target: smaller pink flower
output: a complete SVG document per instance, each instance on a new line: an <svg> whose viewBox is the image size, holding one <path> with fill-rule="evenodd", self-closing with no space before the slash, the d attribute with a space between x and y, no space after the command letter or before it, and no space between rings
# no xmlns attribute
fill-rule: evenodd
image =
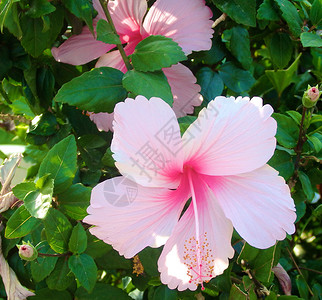
<svg viewBox="0 0 322 300"><path fill-rule="evenodd" d="M212 13L203 0L157 0L147 12L147 0L116 0L108 2L108 8L122 43L126 45L124 49L127 55L132 55L137 44L150 35L162 35L171 38L179 44L185 54L189 54L193 51L210 50L213 30L211 28L213 22L210 20ZM76 65L86 63L99 57L95 67L107 66L118 69L125 73L126 67L118 50L110 51L116 46L102 43L94 38L86 25L81 34L73 36L66 41L58 48L52 48L52 54L57 61ZM186 67L179 63L163 70L168 80L174 99L173 108L178 118L193 112L193 108L200 105L203 97L199 94L201 89L196 83L196 79L191 71ZM91 114L90 119L95 122L99 130L111 131L113 117L107 113L99 114ZM106 19L105 15L101 6L99 0L93 0L93 5L99 14L93 22L95 28L99 19Z"/></svg>
<svg viewBox="0 0 322 300"><path fill-rule="evenodd" d="M271 116L273 109L268 105L263 105L261 98L232 98L218 97L199 113L197 120L191 124L182 137L176 117L169 105L159 98L152 98L148 101L143 95L116 105L114 113L114 134L111 147L116 166L123 176L112 178L97 185L92 192L88 215L83 221L96 226L90 229L91 233L114 247L119 253L127 258L131 258L146 247L164 247L158 262L158 268L161 274L161 281L172 289L182 290L186 289L195 290L199 285L224 272L234 254L231 242L233 228L252 246L263 249L273 245L295 231L294 223L296 218L295 207L289 189L284 180L275 170L266 164L273 154L276 146L275 134L277 126L275 121Z"/></svg>
<svg viewBox="0 0 322 300"><path fill-rule="evenodd" d="M21 258L28 261L32 261L38 258L38 252L34 246L30 243L31 242L25 243L24 241L22 245L17 245L17 246L19 250L19 254L20 258Z"/></svg>

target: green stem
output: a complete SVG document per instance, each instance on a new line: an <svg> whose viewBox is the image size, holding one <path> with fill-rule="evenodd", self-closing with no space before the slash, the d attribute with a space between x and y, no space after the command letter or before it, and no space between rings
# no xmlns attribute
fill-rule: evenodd
<svg viewBox="0 0 322 300"><path fill-rule="evenodd" d="M104 12L108 22L110 24L113 31L116 35L118 34L116 30L115 26L112 19L107 7L109 0L107 0L107 2L105 6L104 0L99 0L102 8ZM116 45L119 51L127 69L128 70L134 69L133 68L126 54L122 45L121 44L117 44L119 45Z"/></svg>

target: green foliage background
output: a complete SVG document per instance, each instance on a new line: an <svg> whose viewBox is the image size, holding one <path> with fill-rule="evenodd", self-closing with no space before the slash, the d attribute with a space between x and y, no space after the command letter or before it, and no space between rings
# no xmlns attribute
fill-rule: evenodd
<svg viewBox="0 0 322 300"><path fill-rule="evenodd" d="M30 164L25 181L15 186L12 191L22 204L1 214L3 253L23 285L34 291L37 295L29 299L154 299L257 299L322 299L321 218L322 210L320 202L322 177L321 167L322 151L322 119L320 102L311 118L307 117L303 125L307 128L304 142L299 152L297 148L301 124L301 98L308 85L314 86L322 82L322 0L208 0L207 5L213 10L214 20L226 13L226 18L215 27L212 48L208 51L198 52L185 57L175 42L163 37L151 37L139 44L132 58L134 69L125 74L112 68L93 69L95 62L77 67L56 62L49 51L52 46L58 46L69 34L78 34L85 23L92 29L92 19L96 14L90 0L0 0L0 109L1 113L0 144L25 145L24 160ZM276 110L274 116L278 124L276 151L269 164L278 170L290 185L297 210L297 232L268 250L259 250L243 244L236 232L232 238L236 253L225 273L206 284L204 290L177 292L161 284L156 264L161 249L146 248L138 256L145 270L140 276L133 273L134 260L127 260L107 245L90 234L86 225L80 221L85 217L92 187L102 180L118 175L109 148L113 133L99 132L82 110L112 112L115 104L130 95L160 96L171 105L173 99L166 79L161 69L183 60L196 76L204 98L203 107L217 95L246 96L260 96ZM27 240L38 246L39 252L54 255L39 257L37 262L26 263L19 258L15 245ZM292 296L285 296L271 268L279 262L290 275L292 282ZM107 22L100 22L98 35L101 41L114 43L116 37L110 33ZM183 131L193 118L180 119ZM0 281L0 297L6 299L4 288ZM91 94L88 87L97 86L96 94ZM3 160L7 156L0 151L0 156ZM146 56L146 51L152 52L154 56Z"/></svg>

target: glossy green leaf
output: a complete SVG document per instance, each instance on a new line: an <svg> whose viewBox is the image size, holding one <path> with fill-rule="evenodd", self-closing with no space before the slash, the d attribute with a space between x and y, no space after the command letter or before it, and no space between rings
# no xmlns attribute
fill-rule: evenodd
<svg viewBox="0 0 322 300"><path fill-rule="evenodd" d="M83 186L82 184L78 183L79 184L72 185L62 193L58 197L59 206L64 213L70 217L76 220L82 220L87 214L86 210L89 205L91 192L91 188Z"/></svg>
<svg viewBox="0 0 322 300"><path fill-rule="evenodd" d="M293 119L289 117L282 114L274 113L273 116L277 122L278 127L277 128L276 138L279 144L287 148L293 148L296 146L299 134L299 126L295 123Z"/></svg>
<svg viewBox="0 0 322 300"><path fill-rule="evenodd" d="M322 47L322 39L320 35L310 32L303 32L300 37L303 47Z"/></svg>
<svg viewBox="0 0 322 300"><path fill-rule="evenodd" d="M268 78L271 82L278 93L279 97L281 97L282 93L294 80L293 76L297 70L299 62L300 56L301 58L301 52L296 59L292 64L290 67L285 70L279 70L275 71L271 70L266 70L265 73Z"/></svg>
<svg viewBox="0 0 322 300"><path fill-rule="evenodd" d="M122 83L123 74L121 71L107 67L103 67L99 68L96 68L79 76L64 84L57 94L54 99L57 102L66 103L73 106L77 106L79 109L94 112L113 112L116 104L126 98L127 94L126 90L123 88Z"/></svg>
<svg viewBox="0 0 322 300"><path fill-rule="evenodd" d="M273 0L264 0L264 1L260 6L257 12L257 18L262 20L275 21L279 21L280 19L278 14L274 8L272 4Z"/></svg>
<svg viewBox="0 0 322 300"><path fill-rule="evenodd" d="M36 295L32 297L28 297L32 300L45 300L43 299L50 300L58 300L56 299L63 300L71 300L73 299L69 292L67 291L62 291L52 290L48 288L44 288L36 291Z"/></svg>
<svg viewBox="0 0 322 300"><path fill-rule="evenodd" d="M177 300L178 298L177 291L172 289L170 289L166 286L162 285L164 286L158 286L154 292L152 300Z"/></svg>
<svg viewBox="0 0 322 300"><path fill-rule="evenodd" d="M304 172L300 171L298 173L300 181L302 185L303 190L306 196L308 201L311 201L314 197L314 191L311 182L309 178Z"/></svg>
<svg viewBox="0 0 322 300"><path fill-rule="evenodd" d="M274 156L269 160L268 164L278 171L280 176L281 176L286 180L287 180L293 175L294 171L294 164L291 155L285 151L277 150L275 150Z"/></svg>
<svg viewBox="0 0 322 300"><path fill-rule="evenodd" d="M155 97L159 97L163 100L171 106L173 102L173 97L171 91L171 89L169 85L166 77L162 71L152 72L142 72L135 70L130 70L124 75L123 82L123 86L130 92L135 95L142 95L148 98Z"/></svg>
<svg viewBox="0 0 322 300"><path fill-rule="evenodd" d="M299 291L301 298L305 299L309 299L309 294L308 285L306 281L305 280L302 275L297 275L296 280L296 285Z"/></svg>
<svg viewBox="0 0 322 300"><path fill-rule="evenodd" d="M292 3L291 1L287 0L275 0L279 7L282 12L283 17L287 23L292 33L295 37L299 37L303 23L300 17L299 13L297 9Z"/></svg>
<svg viewBox="0 0 322 300"><path fill-rule="evenodd" d="M178 63L179 61L186 60L187 58L178 44L171 39L160 35L155 36L150 36L146 38L137 45L134 52L131 56L133 66L136 70L146 72L154 72Z"/></svg>
<svg viewBox="0 0 322 300"><path fill-rule="evenodd" d="M54 269L46 280L46 282L49 288L54 290L63 291L67 289L72 283L74 281L74 277L68 265L68 261L66 257L62 257L60 258L59 258Z"/></svg>
<svg viewBox="0 0 322 300"><path fill-rule="evenodd" d="M39 256L36 261L32 261L31 264L31 272L33 279L37 282L39 282L46 278L54 269L57 261L59 257L53 257L47 256L41 257L43 256ZM47 243L46 244L41 246L41 250L40 248L39 251L40 253L49 254L54 254L55 252L51 249Z"/></svg>
<svg viewBox="0 0 322 300"><path fill-rule="evenodd" d="M249 35L248 31L244 27L238 26L232 28L230 43L231 52L237 59L240 62L244 69L248 70L250 67L252 63L252 58L250 48L250 44Z"/></svg>
<svg viewBox="0 0 322 300"><path fill-rule="evenodd" d="M27 209L26 208L24 204L17 209L9 219L6 225L5 232L5 237L10 239L17 238L25 236L37 228L37 227L41 222L37 219L31 216Z"/></svg>
<svg viewBox="0 0 322 300"><path fill-rule="evenodd" d="M237 68L233 63L229 62L227 62L221 66L219 70L219 74L226 86L233 91L237 93L240 93L249 90L255 82L255 80L253 76L252 76L250 72Z"/></svg>
<svg viewBox="0 0 322 300"><path fill-rule="evenodd" d="M74 136L70 135L58 143L52 148L51 148L42 162L39 169L39 178L47 174L50 174L50 178L54 179L54 193L60 193L67 189L71 184L75 174L77 167L76 163L77 161L77 153L76 142Z"/></svg>
<svg viewBox="0 0 322 300"><path fill-rule="evenodd" d="M217 96L221 95L224 88L224 85L222 80L218 73L213 71L210 67L204 67L200 69L196 75L197 79L197 83L201 86L201 93L204 98L205 101L208 102L212 100Z"/></svg>
<svg viewBox="0 0 322 300"><path fill-rule="evenodd" d="M116 34L113 31L111 26L106 20L102 19L100 19L97 23L96 30L97 36L97 40L109 44L121 44L120 37Z"/></svg>
<svg viewBox="0 0 322 300"><path fill-rule="evenodd" d="M84 252L86 250L87 246L87 238L86 233L81 223L77 223L77 225L73 228L71 236L69 242L69 249L72 253L76 254L80 254Z"/></svg>
<svg viewBox="0 0 322 300"><path fill-rule="evenodd" d="M229 296L229 300L247 300L249 299L246 293L245 293L235 284L233 284L231 288Z"/></svg>
<svg viewBox="0 0 322 300"><path fill-rule="evenodd" d="M56 10L55 6L54 6L47 0L31 0L29 8L25 14L33 18L39 18L52 12Z"/></svg>
<svg viewBox="0 0 322 300"><path fill-rule="evenodd" d="M129 296L128 296L126 292L116 287L109 284L99 283L97 283L94 288L91 292L90 294L84 289L83 288L79 288L76 292L76 296L77 300L87 300L91 299L96 300L102 299L107 300L129 300L133 299Z"/></svg>
<svg viewBox="0 0 322 300"><path fill-rule="evenodd" d="M85 21L90 30L93 31L92 11L92 7L91 2L90 0L76 0L78 1L70 0L62 0L63 3L70 12L79 18Z"/></svg>
<svg viewBox="0 0 322 300"><path fill-rule="evenodd" d="M34 182L24 182L17 184L12 190L14 194L18 199L23 200L27 194L31 192L32 191L36 190L36 186Z"/></svg>
<svg viewBox="0 0 322 300"><path fill-rule="evenodd" d="M243 24L249 26L256 26L256 0L233 0L229 1L223 0L212 0L214 4L215 5L223 12L225 13L236 22L240 24Z"/></svg>
<svg viewBox="0 0 322 300"><path fill-rule="evenodd" d="M54 181L53 179L49 179L47 175L43 176L45 177L46 183L44 183L42 187L28 193L23 200L24 200L25 206L26 208L33 217L41 219L45 218L49 209L51 206L53 189L54 185ZM41 177L38 181L42 180L42 178Z"/></svg>
<svg viewBox="0 0 322 300"><path fill-rule="evenodd" d="M69 267L76 277L83 288L84 287L89 293L94 287L96 282L97 276L97 267L94 260L88 255L83 253L83 254L71 256L68 260L68 263Z"/></svg>
<svg viewBox="0 0 322 300"><path fill-rule="evenodd" d="M23 16L21 19L22 37L21 43L25 50L30 54L35 57L40 56L43 52L49 45L50 37L48 33L43 31L43 23L42 19L38 18L31 18L27 16Z"/></svg>
<svg viewBox="0 0 322 300"><path fill-rule="evenodd" d="M72 230L72 226L66 217L66 216L56 209L50 208L45 219L43 220L46 232L47 240L51 248L58 253L63 253L68 251L68 243Z"/></svg>
<svg viewBox="0 0 322 300"><path fill-rule="evenodd" d="M284 33L276 32L272 37L269 42L268 47L272 61L274 64L278 69L282 69L287 66L292 56L293 50L293 44L288 34Z"/></svg>
<svg viewBox="0 0 322 300"><path fill-rule="evenodd" d="M312 24L316 26L321 25L322 19L322 0L314 0L310 11L310 19L312 23Z"/></svg>

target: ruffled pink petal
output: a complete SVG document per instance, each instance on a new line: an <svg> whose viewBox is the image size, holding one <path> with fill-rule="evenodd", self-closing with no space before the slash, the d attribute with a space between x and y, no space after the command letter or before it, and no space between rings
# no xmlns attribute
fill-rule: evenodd
<svg viewBox="0 0 322 300"><path fill-rule="evenodd" d="M120 36L123 43L129 42L133 39L141 38L140 28L144 14L145 15L147 8L147 4L145 0L117 0L113 1L109 1L108 6L115 26L117 31Z"/></svg>
<svg viewBox="0 0 322 300"><path fill-rule="evenodd" d="M115 50L105 54L100 57L95 66L96 67L103 67L103 66L115 68L125 73L127 72L127 68L126 67L119 51ZM134 41L125 46L124 48L126 55L130 55L133 53L138 41Z"/></svg>
<svg viewBox="0 0 322 300"><path fill-rule="evenodd" d="M180 181L183 164L182 146L179 126L175 114L169 105L159 98L152 98L149 100L142 96L137 96L135 100L129 98L122 102L117 104L114 111L114 124L113 122L114 135L111 146L116 165L122 175L131 177L135 181L143 186L176 188Z"/></svg>
<svg viewBox="0 0 322 300"><path fill-rule="evenodd" d="M206 6L204 0L157 0L150 9L144 21L143 26L142 34L144 38L149 35L162 35L171 38L178 43L185 53L188 54L193 51L208 50L211 48L211 40L213 32L211 28L213 22L209 20L212 16L211 10Z"/></svg>
<svg viewBox="0 0 322 300"><path fill-rule="evenodd" d="M179 63L168 68L163 69L163 71L168 80L169 85L170 85L174 100L173 104L173 108L178 118L193 113L195 106L199 106L202 102L203 98L199 93L201 89L199 85L196 84L196 79L193 74L188 68L183 65Z"/></svg>
<svg viewBox="0 0 322 300"><path fill-rule="evenodd" d="M198 119L187 129L182 138L185 145L186 155L185 163L191 166L199 173L218 176L223 175L234 175L251 171L263 166L272 156L274 152L276 143L275 136L277 126L275 120L270 117L273 111L272 107L268 105L262 106L262 98L254 97L250 102L248 97L243 98L239 97L235 100L233 97L227 98L219 96L209 103L208 107L203 109L199 114Z"/></svg>
<svg viewBox="0 0 322 300"><path fill-rule="evenodd" d="M116 46L104 43L95 39L87 26L84 26L82 32L78 35L73 35L57 48L53 47L51 50L52 54L56 61L69 64L76 65L81 65L89 62L96 59L110 50ZM94 22L94 26L96 25L98 18L96 18Z"/></svg>
<svg viewBox="0 0 322 300"><path fill-rule="evenodd" d="M278 172L266 164L265 166L249 173L241 174L236 176L216 177L212 177L208 176L206 180L211 187L223 210L227 218L231 220L238 233L251 245L257 248L263 249L273 246L277 240L283 240L286 236L286 232L290 234L294 233L295 229L294 223L296 219L296 216L294 203L290 195L290 191L283 178L278 176Z"/></svg>
<svg viewBox="0 0 322 300"><path fill-rule="evenodd" d="M234 253L231 243L231 238L233 230L232 224L225 216L217 200L207 185L203 182L195 181L195 190L199 220L199 240L197 243L196 230L196 220L192 203L176 225L171 236L165 245L158 262L158 268L161 275L161 280L163 284L167 284L171 290L177 288L179 291L187 289L194 290L205 281L207 281L216 276L222 274L229 264L228 258L232 258Z"/></svg>
<svg viewBox="0 0 322 300"><path fill-rule="evenodd" d="M90 232L107 243L111 244L119 253L127 258L132 257L147 246L158 247L164 244L170 235L179 218L185 202L189 197L189 188L184 181L176 191L163 188L149 188L143 187L124 177L115 177L99 184L93 189L91 197L91 203L87 211L89 215L85 217L84 222L97 226L90 229Z"/></svg>
<svg viewBox="0 0 322 300"><path fill-rule="evenodd" d="M104 131L109 132L107 131L112 131L112 125L114 118L114 113L90 113L90 118L96 125L99 131Z"/></svg>

